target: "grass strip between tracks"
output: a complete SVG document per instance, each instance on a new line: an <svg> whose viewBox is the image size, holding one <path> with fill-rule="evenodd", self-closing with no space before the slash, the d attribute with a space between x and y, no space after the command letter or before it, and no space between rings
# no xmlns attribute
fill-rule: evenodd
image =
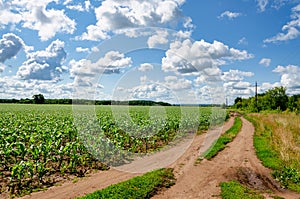
<svg viewBox="0 0 300 199"><path fill-rule="evenodd" d="M202 156L204 158L208 160L212 159L214 157L221 151L224 149L225 149L226 145L227 144L233 141L233 140L239 132L240 131L242 126L242 122L240 118L238 117L236 117L234 121L234 122L233 126L217 139L212 145Z"/></svg>
<svg viewBox="0 0 300 199"><path fill-rule="evenodd" d="M141 176L138 176L123 182L116 184L110 186L101 190L96 191L81 198L82 199L95 199L93 198L102 199L106 199L108 198L113 199L128 198L133 199L146 198L144 199L150 198L157 193L160 189L168 188L175 184L175 179L173 174L173 170L169 168L164 168L149 172Z"/></svg>

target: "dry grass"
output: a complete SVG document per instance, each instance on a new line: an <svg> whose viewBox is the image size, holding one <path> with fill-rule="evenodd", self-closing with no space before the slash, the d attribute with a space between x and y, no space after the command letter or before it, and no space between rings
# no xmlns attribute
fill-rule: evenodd
<svg viewBox="0 0 300 199"><path fill-rule="evenodd" d="M260 125L262 127L271 134L270 137L270 143L275 150L280 154L280 159L287 165L291 165L295 168L300 168L300 116L292 113L282 113L278 114L253 114L253 116L257 117Z"/></svg>

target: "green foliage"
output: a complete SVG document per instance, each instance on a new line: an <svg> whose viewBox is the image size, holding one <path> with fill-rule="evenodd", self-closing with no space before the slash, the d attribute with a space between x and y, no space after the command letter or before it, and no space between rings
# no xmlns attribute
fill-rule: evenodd
<svg viewBox="0 0 300 199"><path fill-rule="evenodd" d="M37 95L33 95L33 100L35 104L44 104L45 100L44 96L41 94L35 94Z"/></svg>
<svg viewBox="0 0 300 199"><path fill-rule="evenodd" d="M251 97L247 99L242 99L239 97L235 99L235 103L232 107L238 109L250 112L271 111L278 111L276 112L284 111L288 109L294 111L299 110L300 101L298 104L297 100L299 99L298 95L294 96L288 97L286 93L286 88L282 87L276 87L274 88L269 90L264 93L260 94L258 94L257 98L255 97Z"/></svg>
<svg viewBox="0 0 300 199"><path fill-rule="evenodd" d="M176 183L171 169L160 169L144 174L143 176L139 176L123 182L110 186L106 188L87 195L80 199L96 199L94 198L101 199L118 199L122 198L131 199L138 199L143 198L147 199L152 197L159 190L163 188L168 188Z"/></svg>
<svg viewBox="0 0 300 199"><path fill-rule="evenodd" d="M298 113L300 112L300 94L292 96L289 98L288 106L289 110L294 111Z"/></svg>
<svg viewBox="0 0 300 199"><path fill-rule="evenodd" d="M240 130L242 126L242 122L240 118L236 116L233 126L217 139L212 145L203 155L203 157L209 160L216 156L217 155L219 151L223 150L226 146L226 144L232 141L236 136Z"/></svg>
<svg viewBox="0 0 300 199"><path fill-rule="evenodd" d="M221 189L221 195L222 199L242 199L240 198L247 199L264 199L265 197L254 191L240 184L239 182L235 181L231 181L229 182L224 182L220 183Z"/></svg>
<svg viewBox="0 0 300 199"><path fill-rule="evenodd" d="M268 103L268 109L274 110L279 108L282 112L283 111L287 109L288 96L286 94L286 88L282 87L275 87L275 88L268 90L265 95L266 96L266 100Z"/></svg>
<svg viewBox="0 0 300 199"><path fill-rule="evenodd" d="M286 167L286 166L281 170L276 170L272 173L273 177L277 179L282 184L284 188L293 188L297 191L300 192L300 172L295 169L296 168Z"/></svg>

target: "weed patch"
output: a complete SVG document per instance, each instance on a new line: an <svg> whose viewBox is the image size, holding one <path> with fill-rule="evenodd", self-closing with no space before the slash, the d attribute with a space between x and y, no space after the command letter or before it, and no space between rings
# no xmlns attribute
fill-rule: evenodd
<svg viewBox="0 0 300 199"><path fill-rule="evenodd" d="M144 198L146 199L150 198L160 190L164 188L168 188L175 184L175 181L172 169L159 169L145 174L141 176L138 176L126 181L110 186L106 188L87 195L80 199L92 199L96 198L101 199L108 199L106 198L115 199L125 198L136 199Z"/></svg>
<svg viewBox="0 0 300 199"><path fill-rule="evenodd" d="M248 199L264 199L265 197L260 195L259 193L248 188L240 184L239 182L235 181L230 181L228 182L224 182L220 183L221 189L221 195L222 199L241 199L239 198Z"/></svg>

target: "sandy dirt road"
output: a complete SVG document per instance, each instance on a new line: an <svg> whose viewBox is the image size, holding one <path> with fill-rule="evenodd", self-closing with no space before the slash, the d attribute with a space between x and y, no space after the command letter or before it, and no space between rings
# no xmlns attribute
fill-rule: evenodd
<svg viewBox="0 0 300 199"><path fill-rule="evenodd" d="M197 158L193 155L190 160L176 163L182 166L175 166L175 170L177 173L177 181L175 185L163 192L153 197L156 199L172 198L176 199L195 198L207 199L212 198L220 198L220 193L221 191L219 185L220 182L228 181L233 179L238 180L252 188L263 190L272 190L275 194L265 194L266 198L272 198L269 196L276 195L281 196L287 199L299 199L300 195L292 192L280 189L278 184L270 175L270 170L264 167L255 155L255 151L253 145L253 139L254 127L250 122L243 118L242 117L243 125L241 131L234 140L234 141L228 144L227 148L220 153L210 161L204 160L198 165L193 164Z"/></svg>

